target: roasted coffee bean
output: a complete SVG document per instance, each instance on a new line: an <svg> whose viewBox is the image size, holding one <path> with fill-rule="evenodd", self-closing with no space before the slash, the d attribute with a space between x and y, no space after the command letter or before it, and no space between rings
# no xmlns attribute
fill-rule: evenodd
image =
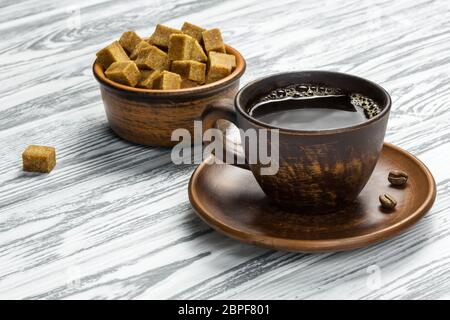
<svg viewBox="0 0 450 320"><path fill-rule="evenodd" d="M379 200L383 208L390 209L394 209L397 204L397 202L394 197L388 194L384 194L379 196Z"/></svg>
<svg viewBox="0 0 450 320"><path fill-rule="evenodd" d="M406 172L399 170L392 170L394 171L390 171L388 177L389 182L393 185L399 186L403 185L407 182L408 178L408 174Z"/></svg>

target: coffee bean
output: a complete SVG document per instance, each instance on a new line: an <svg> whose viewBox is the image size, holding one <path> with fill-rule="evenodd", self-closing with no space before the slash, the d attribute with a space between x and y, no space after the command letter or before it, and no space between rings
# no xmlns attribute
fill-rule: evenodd
<svg viewBox="0 0 450 320"><path fill-rule="evenodd" d="M393 185L399 186L403 185L407 182L408 178L408 174L406 172L399 170L393 170L389 172L388 178L389 182Z"/></svg>
<svg viewBox="0 0 450 320"><path fill-rule="evenodd" d="M388 194L384 194L379 196L379 200L383 208L390 209L394 209L397 204L397 202L394 197Z"/></svg>

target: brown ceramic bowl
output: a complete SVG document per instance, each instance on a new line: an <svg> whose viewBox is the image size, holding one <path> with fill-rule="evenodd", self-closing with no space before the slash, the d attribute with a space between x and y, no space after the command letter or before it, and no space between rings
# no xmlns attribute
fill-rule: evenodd
<svg viewBox="0 0 450 320"><path fill-rule="evenodd" d="M100 85L100 89L108 121L113 131L125 140L144 145L169 147L175 145L179 141L171 141L171 135L173 130L181 128L187 129L193 136L194 120L201 120L204 110L210 106L219 104L232 106L234 98L239 88L239 81L245 70L246 64L242 55L234 48L226 46L227 53L235 55L237 64L235 70L228 76L218 81L198 87L174 90L158 90L144 89L131 87L114 82L105 77L103 68L95 61L93 67L93 73Z"/></svg>

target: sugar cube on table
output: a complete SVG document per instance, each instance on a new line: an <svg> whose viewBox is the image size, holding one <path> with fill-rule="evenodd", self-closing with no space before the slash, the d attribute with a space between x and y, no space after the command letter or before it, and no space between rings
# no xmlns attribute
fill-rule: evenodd
<svg viewBox="0 0 450 320"><path fill-rule="evenodd" d="M52 171L56 164L56 152L54 147L35 145L29 145L22 154L23 166L23 170L29 172L33 172L48 173Z"/></svg>

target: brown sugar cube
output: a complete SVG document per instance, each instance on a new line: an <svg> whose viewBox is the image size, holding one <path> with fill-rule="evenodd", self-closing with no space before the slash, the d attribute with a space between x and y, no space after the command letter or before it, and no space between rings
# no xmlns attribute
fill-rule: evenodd
<svg viewBox="0 0 450 320"><path fill-rule="evenodd" d="M207 61L207 57L202 47L198 42L199 41L194 41L190 57L191 60L193 60L201 62L205 62Z"/></svg>
<svg viewBox="0 0 450 320"><path fill-rule="evenodd" d="M153 70L140 70L140 79L139 83L140 82L146 78L152 73L155 71Z"/></svg>
<svg viewBox="0 0 450 320"><path fill-rule="evenodd" d="M153 86L154 89L160 89L167 90L176 89L180 89L182 79L181 78L178 74L167 71L163 71L154 81Z"/></svg>
<svg viewBox="0 0 450 320"><path fill-rule="evenodd" d="M120 45L124 48L127 53L130 54L133 52L135 48L142 40L136 33L135 31L126 31L128 32L124 32L119 40Z"/></svg>
<svg viewBox="0 0 450 320"><path fill-rule="evenodd" d="M143 88L148 89L152 89L154 84L154 80L161 74L161 71L155 70L143 70L145 71L141 71L141 78L137 86Z"/></svg>
<svg viewBox="0 0 450 320"><path fill-rule="evenodd" d="M182 89L187 88L191 88L199 86L199 84L197 82L186 79L182 79L181 85L180 88Z"/></svg>
<svg viewBox="0 0 450 320"><path fill-rule="evenodd" d="M125 51L117 40L106 47L102 49L98 52L96 54L98 63L104 67L105 71L111 64L115 62L128 61L130 60Z"/></svg>
<svg viewBox="0 0 450 320"><path fill-rule="evenodd" d="M56 155L55 148L53 147L34 145L29 145L22 154L23 166L23 170L29 172L34 172L49 173L54 167L56 163Z"/></svg>
<svg viewBox="0 0 450 320"><path fill-rule="evenodd" d="M184 23L181 30L183 33L188 35L192 37L198 41L200 43L202 43L202 32L206 30L204 29L188 22L184 22Z"/></svg>
<svg viewBox="0 0 450 320"><path fill-rule="evenodd" d="M150 48L151 46L148 42L144 41L142 41L137 44L133 51L130 55L130 58L133 60L135 60L137 57L140 51L145 48Z"/></svg>
<svg viewBox="0 0 450 320"><path fill-rule="evenodd" d="M207 30L202 32L202 36L205 49L208 52L213 51L225 53L225 47L220 30L218 28L214 28L214 29Z"/></svg>
<svg viewBox="0 0 450 320"><path fill-rule="evenodd" d="M220 64L230 66L233 71L235 67L236 69L236 59L235 55L222 53L212 51L210 52L209 53L209 58L212 64Z"/></svg>
<svg viewBox="0 0 450 320"><path fill-rule="evenodd" d="M221 61L220 61L215 57L210 55L210 59L208 61L208 71L206 79L206 83L209 83L214 82L223 78L227 76L231 73L232 69L230 65L229 64L225 64Z"/></svg>
<svg viewBox="0 0 450 320"><path fill-rule="evenodd" d="M142 69L165 70L169 69L170 62L168 56L165 52L154 46L147 47L140 49L137 57L136 62L137 66Z"/></svg>
<svg viewBox="0 0 450 320"><path fill-rule="evenodd" d="M112 64L105 72L106 77L109 79L119 83L134 87L138 82L140 78L140 72L134 61L128 61L124 62L116 62Z"/></svg>
<svg viewBox="0 0 450 320"><path fill-rule="evenodd" d="M149 42L154 45L164 48L168 48L169 44L169 39L172 34L182 34L182 31L177 29L172 28L159 24L158 24L154 32L150 38L149 37Z"/></svg>
<svg viewBox="0 0 450 320"><path fill-rule="evenodd" d="M168 54L170 60L189 60L193 46L195 39L187 35L181 34L172 34L169 39L169 47Z"/></svg>
<svg viewBox="0 0 450 320"><path fill-rule="evenodd" d="M194 81L201 84L205 82L206 64L191 60L181 60L172 62L171 71L178 74L183 78Z"/></svg>
<svg viewBox="0 0 450 320"><path fill-rule="evenodd" d="M206 83L211 83L219 80L227 76L231 73L231 68L227 66L223 65L211 65L208 71L208 73L206 79Z"/></svg>

